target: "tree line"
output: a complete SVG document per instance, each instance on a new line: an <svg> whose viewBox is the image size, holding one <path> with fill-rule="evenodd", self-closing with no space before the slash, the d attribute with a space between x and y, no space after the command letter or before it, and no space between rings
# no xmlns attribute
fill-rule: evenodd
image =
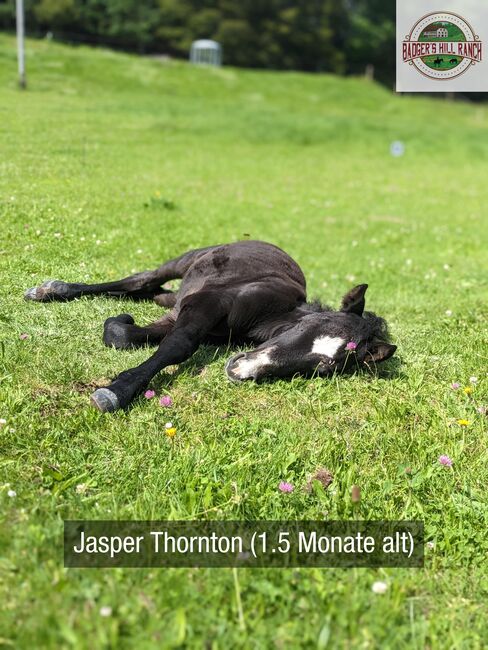
<svg viewBox="0 0 488 650"><path fill-rule="evenodd" d="M27 34L33 36L51 35L58 40L96 44L147 54L158 53L187 58L191 42L199 38L210 38L222 43L225 64L245 67L341 73L363 73L367 64L374 66L376 77L389 83L393 81L395 60L395 0L25 0ZM12 31L15 27L15 1L0 0L0 29Z"/></svg>

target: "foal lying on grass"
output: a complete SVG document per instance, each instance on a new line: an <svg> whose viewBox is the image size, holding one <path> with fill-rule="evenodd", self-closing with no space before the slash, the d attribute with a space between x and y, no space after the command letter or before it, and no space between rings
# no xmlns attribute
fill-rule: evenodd
<svg viewBox="0 0 488 650"><path fill-rule="evenodd" d="M124 314L105 320L103 340L106 345L122 349L139 346L158 345L157 351L146 361L137 367L124 371L107 387L96 390L91 397L93 404L103 412L127 407L133 399L145 389L153 377L165 367L186 361L204 341L227 342L231 340L260 345L249 352L241 352L229 359L226 365L227 376L233 381L290 376L297 374L325 376L384 361L394 354L396 346L389 344L385 321L371 313L364 312L366 284L358 285L344 296L340 312L306 301L306 282L301 269L286 253L273 245L258 241L244 241L236 243L192 250L152 271L145 271L118 281L91 285L58 281L49 281L26 292L25 298L32 301L69 300L85 295L105 295L154 300L159 305L171 308L161 319L145 327L136 326L131 315ZM180 289L175 293L162 289L164 282L182 277Z"/></svg>

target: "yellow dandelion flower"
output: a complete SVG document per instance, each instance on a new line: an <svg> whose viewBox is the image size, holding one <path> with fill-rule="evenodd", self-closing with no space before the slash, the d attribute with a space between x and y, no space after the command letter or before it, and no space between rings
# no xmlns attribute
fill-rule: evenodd
<svg viewBox="0 0 488 650"><path fill-rule="evenodd" d="M468 386L464 388L463 391L466 395L468 395L472 394L473 390L474 389L470 386Z"/></svg>
<svg viewBox="0 0 488 650"><path fill-rule="evenodd" d="M174 437L176 433L176 429L173 425L172 422L167 422L165 425L165 432L168 437L172 438Z"/></svg>
<svg viewBox="0 0 488 650"><path fill-rule="evenodd" d="M468 426L472 423L469 420L465 419L461 419L457 420L458 425L463 426Z"/></svg>

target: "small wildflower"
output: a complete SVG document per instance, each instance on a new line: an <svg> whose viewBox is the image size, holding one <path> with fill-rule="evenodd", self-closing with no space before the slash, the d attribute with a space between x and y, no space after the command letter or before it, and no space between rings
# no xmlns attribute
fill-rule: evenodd
<svg viewBox="0 0 488 650"><path fill-rule="evenodd" d="M375 581L370 589L376 594L385 594L388 588L388 584L382 581Z"/></svg>
<svg viewBox="0 0 488 650"><path fill-rule="evenodd" d="M7 422L6 419L2 418L0 418L0 426L4 426Z"/></svg>
<svg viewBox="0 0 488 650"><path fill-rule="evenodd" d="M289 493L293 492L294 488L294 486L290 483L285 481L281 481L278 487L281 492L285 493Z"/></svg>
<svg viewBox="0 0 488 650"><path fill-rule="evenodd" d="M469 379L470 383L473 384L477 384L478 380L478 378L474 376L471 376Z"/></svg>
<svg viewBox="0 0 488 650"><path fill-rule="evenodd" d="M83 483L81 484L76 485L76 493L80 494L84 494L85 493L87 489L87 485Z"/></svg>
<svg viewBox="0 0 488 650"><path fill-rule="evenodd" d="M155 392L156 391L148 389L144 394L144 396L146 399L150 399L154 398L155 394Z"/></svg>
<svg viewBox="0 0 488 650"><path fill-rule="evenodd" d="M452 467L453 462L451 458L449 456L445 455L441 455L438 459L439 463L444 466L448 467Z"/></svg>
<svg viewBox="0 0 488 650"><path fill-rule="evenodd" d="M54 232L54 237L56 238L60 238L62 236L61 233L57 232L55 234Z"/></svg>
<svg viewBox="0 0 488 650"><path fill-rule="evenodd" d="M26 333L22 333L22 335L21 333L19 337L20 339L21 340L25 340L29 338L29 335Z"/></svg>
<svg viewBox="0 0 488 650"><path fill-rule="evenodd" d="M14 490L10 489L9 489L7 493L8 497L13 498L14 498L18 495L17 494Z"/></svg>
<svg viewBox="0 0 488 650"><path fill-rule="evenodd" d="M173 438L176 434L176 428L174 427L172 422L167 422L165 425L165 432L168 437Z"/></svg>
<svg viewBox="0 0 488 650"><path fill-rule="evenodd" d="M451 317L453 314L452 310L449 309L445 311L445 314L447 317Z"/></svg>
<svg viewBox="0 0 488 650"><path fill-rule="evenodd" d="M357 348L357 343L353 342L355 341L349 341L346 346L346 350L351 351L355 351Z"/></svg>
<svg viewBox="0 0 488 650"><path fill-rule="evenodd" d="M464 388L463 391L466 395L468 395L472 394L473 390L474 389L470 386L468 386Z"/></svg>
<svg viewBox="0 0 488 650"><path fill-rule="evenodd" d="M171 397L167 395L163 396L162 396L159 401L159 404L164 407L168 407L168 408L172 406L173 402Z"/></svg>
<svg viewBox="0 0 488 650"><path fill-rule="evenodd" d="M112 614L112 608L109 606L102 606L99 611L100 615L101 616L106 618L111 616Z"/></svg>
<svg viewBox="0 0 488 650"><path fill-rule="evenodd" d="M429 550L433 550L435 547L435 546L434 542L430 541L429 540L426 544L426 546Z"/></svg>
<svg viewBox="0 0 488 650"><path fill-rule="evenodd" d="M460 388L460 384L457 382L453 382L451 385L451 389L454 390L458 390Z"/></svg>
<svg viewBox="0 0 488 650"><path fill-rule="evenodd" d="M461 419L457 420L457 422L458 425L468 427L471 423L472 422L466 419Z"/></svg>
<svg viewBox="0 0 488 650"><path fill-rule="evenodd" d="M486 406L481 406L477 408L478 413L480 413L482 415L486 415L488 411L488 410Z"/></svg>

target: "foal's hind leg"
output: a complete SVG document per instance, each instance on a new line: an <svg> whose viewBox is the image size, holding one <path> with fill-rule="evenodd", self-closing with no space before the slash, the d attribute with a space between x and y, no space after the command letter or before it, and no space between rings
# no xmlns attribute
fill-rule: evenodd
<svg viewBox="0 0 488 650"><path fill-rule="evenodd" d="M105 345L114 347L118 349L125 349L159 344L173 329L175 324L175 320L171 312L159 320L145 327L135 326L134 319L128 314L123 314L106 320L104 326L103 341Z"/></svg>
<svg viewBox="0 0 488 650"><path fill-rule="evenodd" d="M96 284L70 283L55 280L47 281L40 286L29 289L24 295L25 299L40 302L55 301L68 301L86 295L104 295L145 299L151 299L157 294L164 292L160 285L167 280L157 270L147 271L130 276L117 281Z"/></svg>
<svg viewBox="0 0 488 650"><path fill-rule="evenodd" d="M161 288L163 283L173 279L181 278L197 257L211 248L192 250L179 257L169 261L152 271L146 271L132 275L117 281L97 284L70 283L54 280L48 281L40 286L29 289L24 295L26 300L43 302L55 300L60 301L71 300L86 295L106 295L120 297L129 297L137 299L153 299L154 296L172 292L166 292Z"/></svg>

